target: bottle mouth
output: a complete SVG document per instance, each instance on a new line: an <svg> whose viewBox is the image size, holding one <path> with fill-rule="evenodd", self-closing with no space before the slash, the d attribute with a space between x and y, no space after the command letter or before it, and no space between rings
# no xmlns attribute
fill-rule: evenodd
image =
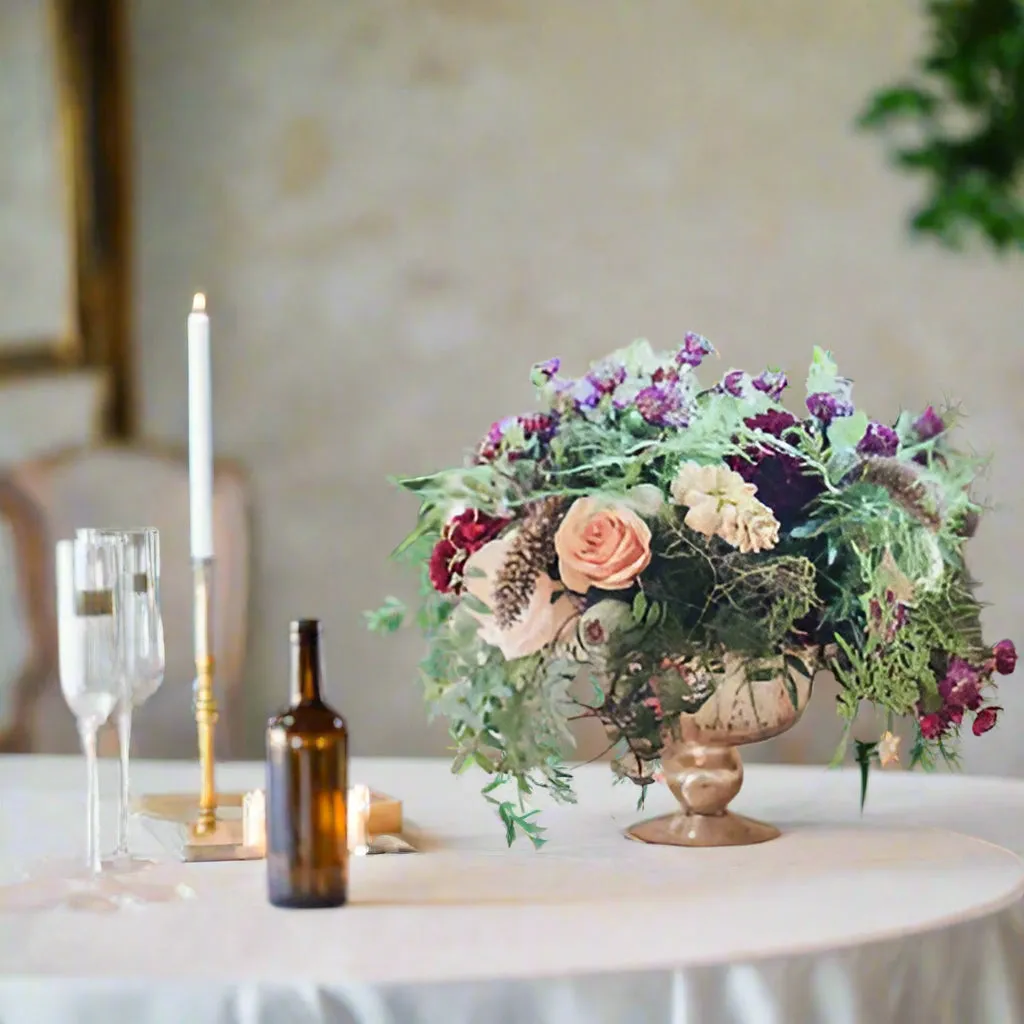
<svg viewBox="0 0 1024 1024"><path fill-rule="evenodd" d="M298 639L304 637L319 637L323 631L320 619L305 618L291 621L290 632L292 639Z"/></svg>

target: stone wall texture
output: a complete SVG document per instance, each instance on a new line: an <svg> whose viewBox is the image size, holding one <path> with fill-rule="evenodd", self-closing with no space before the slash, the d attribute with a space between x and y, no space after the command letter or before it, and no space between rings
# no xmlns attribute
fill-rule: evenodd
<svg viewBox="0 0 1024 1024"><path fill-rule="evenodd" d="M964 443L996 453L985 491L994 508L973 546L972 567L984 583L991 634L1024 636L1020 583L1024 350L1021 343L1024 267L978 252L954 256L909 240L902 225L917 188L886 167L882 145L850 127L867 94L908 68L921 34L915 3L884 0L423 0L133 0L137 226L137 329L143 421L149 436L181 441L187 433L184 320L193 289L208 291L213 315L215 426L218 452L241 459L252 472L256 547L249 672L251 753L259 755L264 717L286 694L287 620L315 614L325 619L332 693L350 718L357 753L420 754L445 749L444 728L426 725L415 669L420 644L412 634L391 642L363 632L362 612L386 593L412 590L385 557L415 516L414 502L388 486L386 475L427 471L452 463L498 416L530 407L529 364L554 353L576 368L639 335L669 347L689 328L711 337L723 354L722 368L779 365L800 379L814 343L833 349L863 405L882 419L906 407L957 397L968 413ZM1013 681L1004 686L1005 724L995 733L965 745L968 768L1005 773L1024 771L1024 750L1016 738L1024 700ZM827 758L838 734L826 685L806 720L770 757Z"/></svg>

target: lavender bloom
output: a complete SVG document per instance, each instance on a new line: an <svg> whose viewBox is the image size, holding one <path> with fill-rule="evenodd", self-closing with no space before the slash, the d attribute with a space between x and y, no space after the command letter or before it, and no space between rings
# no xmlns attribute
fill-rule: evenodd
<svg viewBox="0 0 1024 1024"><path fill-rule="evenodd" d="M765 371L753 379L752 384L755 389L766 394L774 401L778 402L789 383L785 373L774 371Z"/></svg>
<svg viewBox="0 0 1024 1024"><path fill-rule="evenodd" d="M945 424L933 407L929 406L919 418L914 422L913 427L920 440L924 441L932 439L945 431Z"/></svg>
<svg viewBox="0 0 1024 1024"><path fill-rule="evenodd" d="M554 378L560 368L561 362L559 358L554 357L539 363L535 364L532 369L531 378L535 384L539 385L547 382Z"/></svg>
<svg viewBox="0 0 1024 1024"><path fill-rule="evenodd" d="M645 421L655 426L686 427L689 422L682 394L675 388L655 383L643 389L635 397L635 407Z"/></svg>
<svg viewBox="0 0 1024 1024"><path fill-rule="evenodd" d="M602 392L589 377L585 377L569 384L568 393L577 411L594 408L599 402L602 396Z"/></svg>
<svg viewBox="0 0 1024 1024"><path fill-rule="evenodd" d="M700 366L705 356L714 352L714 348L708 340L702 336L693 332L688 332L685 336L682 344L676 356L676 361L680 366L685 365L695 368Z"/></svg>
<svg viewBox="0 0 1024 1024"><path fill-rule="evenodd" d="M884 424L873 421L870 422L864 435L857 446L858 453L868 455L886 457L896 456L899 446L899 439L895 430Z"/></svg>
<svg viewBox="0 0 1024 1024"><path fill-rule="evenodd" d="M854 405L848 400L826 392L821 392L809 395L805 403L810 414L825 426L829 425L834 419L854 415Z"/></svg>

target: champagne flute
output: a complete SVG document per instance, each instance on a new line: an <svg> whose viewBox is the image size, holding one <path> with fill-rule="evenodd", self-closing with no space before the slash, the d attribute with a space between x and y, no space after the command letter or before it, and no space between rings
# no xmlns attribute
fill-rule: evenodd
<svg viewBox="0 0 1024 1024"><path fill-rule="evenodd" d="M86 818L86 857L45 859L29 868L25 885L7 887L0 898L0 905L5 908L37 894L59 905L65 901L108 902L101 897L101 876L97 734L116 706L120 691L117 657L117 583L120 571L120 546L114 541L61 540L55 549L59 679L62 695L75 718L86 763L87 781Z"/></svg>
<svg viewBox="0 0 1024 1024"><path fill-rule="evenodd" d="M57 547L57 576L60 684L64 698L76 719L87 767L87 873L94 878L101 872L99 821L99 785L97 751L97 732L109 717L118 700L120 685L118 666L118 587L121 571L122 546L115 537L60 542Z"/></svg>
<svg viewBox="0 0 1024 1024"><path fill-rule="evenodd" d="M148 865L152 860L132 856L129 846L128 835L130 804L130 759L133 710L146 702L159 687L163 679L165 662L163 629L159 599L160 546L158 530L153 527L124 530L78 530L79 537L113 537L123 544L123 559L119 585L121 597L119 647L120 687L117 716L117 728L119 741L120 785L117 842L114 855L105 865L121 871Z"/></svg>
<svg viewBox="0 0 1024 1024"><path fill-rule="evenodd" d="M72 541L59 541L56 550L59 672L62 693L77 721L87 768L86 858L82 860L46 860L28 871L24 882L0 887L0 909L32 910L64 907L112 912L125 905L171 902L195 897L194 891L176 881L134 881L104 869L100 848L97 734L124 695L124 569L132 560L126 556L126 538L115 531L90 531ZM161 660L158 676L162 678L162 632L156 633ZM160 684L149 681L150 693Z"/></svg>

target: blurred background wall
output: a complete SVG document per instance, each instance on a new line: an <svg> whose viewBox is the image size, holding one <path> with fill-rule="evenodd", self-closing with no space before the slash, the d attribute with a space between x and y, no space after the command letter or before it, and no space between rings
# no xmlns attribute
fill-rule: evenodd
<svg viewBox="0 0 1024 1024"><path fill-rule="evenodd" d="M306 614L325 619L332 693L349 717L357 753L423 754L445 749L444 728L426 725L415 670L420 645L412 634L391 641L364 633L361 611L410 585L385 559L412 521L415 504L388 485L386 475L425 472L452 463L500 416L530 407L530 363L555 354L575 369L639 335L669 348L690 328L710 337L722 353L721 370L781 365L800 385L813 344L833 349L861 404L881 418L953 396L968 411L964 442L996 453L987 486L994 509L971 548L993 638L1020 632L1024 599L1018 586L1024 431L1021 266L981 251L957 256L908 239L903 221L918 189L886 166L882 145L852 127L869 94L904 72L920 47L922 24L911 0L427 0L132 0L129 6L134 177L134 330L140 435L183 443L187 424L184 325L192 291L205 289L212 309L216 448L252 472L255 544L246 731L249 754L259 755L264 717L286 695L287 621ZM1004 684L1005 725L982 739L965 738L967 768L1008 773L1024 770L1016 729L1024 699ZM839 734L826 686L794 735L802 758L827 759Z"/></svg>

